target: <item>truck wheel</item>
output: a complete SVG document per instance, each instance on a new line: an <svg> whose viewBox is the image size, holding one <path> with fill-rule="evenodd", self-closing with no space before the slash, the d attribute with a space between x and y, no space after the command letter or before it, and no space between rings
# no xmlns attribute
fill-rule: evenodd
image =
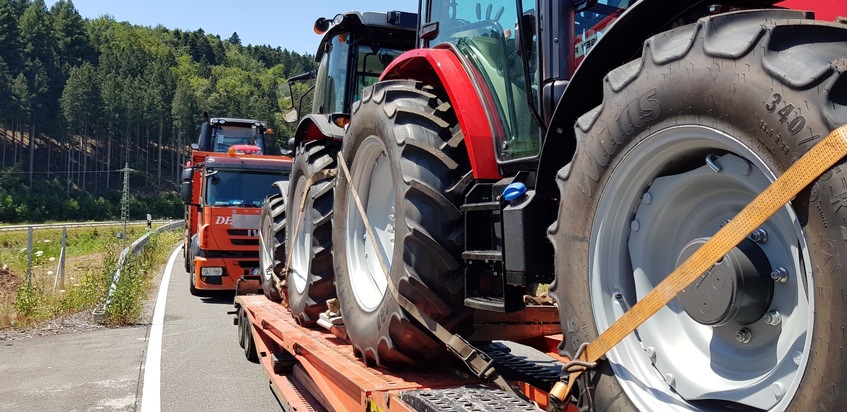
<svg viewBox="0 0 847 412"><path fill-rule="evenodd" d="M196 268L194 262L194 256L200 256L201 252L199 246L199 240L197 235L194 235L191 240L190 251L188 255L190 271L190 286L189 290L191 295L196 296L201 296L201 291L196 288Z"/></svg>
<svg viewBox="0 0 847 412"><path fill-rule="evenodd" d="M325 178L314 183L306 193L306 183L311 176L320 171L334 168L336 151L331 142L312 141L306 143L295 157L290 177L289 193L286 211L291 230L287 231L287 244L291 246L291 259L287 282L287 294L289 307L293 315L301 324L310 325L315 323L321 313L327 310L327 300L336 297L333 283L334 275L332 263L332 226L333 178ZM304 211L300 213L299 209L303 196L308 196Z"/></svg>
<svg viewBox="0 0 847 412"><path fill-rule="evenodd" d="M847 26L804 20L802 13L772 10L716 16L654 36L645 43L643 57L610 72L604 82L604 104L581 117L576 124L578 147L573 163L558 173L561 198L558 222L549 230L556 252L556 282L551 289L558 300L565 339L562 351L572 355L580 344L594 339L739 212L822 137L847 120ZM847 405L847 392L833 389L847 378L847 366L842 353L847 337L840 329L847 319L843 298L845 241L847 170L842 163L823 175L688 288L615 347L582 384L597 410L840 410Z"/></svg>
<svg viewBox="0 0 847 412"><path fill-rule="evenodd" d="M463 311L464 277L457 273L464 231L458 207L463 195L449 191L470 168L452 107L437 96L432 88L410 81L387 81L363 90L361 102L354 105L353 116L341 153L349 167L352 183L339 171L337 179L334 224L336 283L338 298L347 332L356 352L369 364L394 364L425 360L442 353L443 345L407 316L387 289L388 282L394 282L400 292L431 318L456 331L468 326L468 311ZM363 220L351 195L351 184L356 188L380 247L377 253L364 227ZM390 279L386 277L375 254L380 253L389 268Z"/></svg>
<svg viewBox="0 0 847 412"><path fill-rule="evenodd" d="M262 277L262 289L265 296L271 301L280 302L282 297L276 287L271 271L279 276L285 261L285 241L286 219L284 198L280 193L268 197L263 206L261 214L261 229L259 235L259 264Z"/></svg>
<svg viewBox="0 0 847 412"><path fill-rule="evenodd" d="M186 244L191 242L184 242L183 248L184 266L186 273L191 273L191 266L189 258L190 253L190 244Z"/></svg>

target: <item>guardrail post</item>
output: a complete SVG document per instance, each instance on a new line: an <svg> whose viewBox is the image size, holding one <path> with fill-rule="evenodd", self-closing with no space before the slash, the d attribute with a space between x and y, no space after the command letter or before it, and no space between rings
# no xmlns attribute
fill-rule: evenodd
<svg viewBox="0 0 847 412"><path fill-rule="evenodd" d="M56 274L54 278L53 290L56 291L57 281L58 281L60 291L65 289L65 281L64 268L66 244L66 231L67 227L63 225L62 233L62 237L60 254L59 259L57 265Z"/></svg>
<svg viewBox="0 0 847 412"><path fill-rule="evenodd" d="M27 282L27 286L31 287L32 274L33 246L33 227L29 225L28 232L28 246L27 251L28 255L27 264L27 270L26 274Z"/></svg>

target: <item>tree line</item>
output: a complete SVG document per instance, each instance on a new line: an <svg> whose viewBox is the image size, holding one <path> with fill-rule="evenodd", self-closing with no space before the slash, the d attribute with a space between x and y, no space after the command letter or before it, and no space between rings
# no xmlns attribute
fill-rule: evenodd
<svg viewBox="0 0 847 412"><path fill-rule="evenodd" d="M291 126L283 122L280 112L291 104L284 96L286 78L316 68L315 57L265 45L242 45L236 32L224 40L201 30L189 31L133 25L107 16L84 20L70 0L60 0L47 9L44 0L0 0L0 181L0 222L71 218L56 201L73 210L72 202L91 206L115 205L122 185L121 169L126 165L132 170L130 186L136 197L160 200L171 195L174 213L181 212L172 190L187 153L186 146L197 138L204 110L215 116L255 118L267 121L273 132L270 138L281 141L291 134ZM114 217L115 207L110 208L102 218ZM137 208L131 213L148 213Z"/></svg>

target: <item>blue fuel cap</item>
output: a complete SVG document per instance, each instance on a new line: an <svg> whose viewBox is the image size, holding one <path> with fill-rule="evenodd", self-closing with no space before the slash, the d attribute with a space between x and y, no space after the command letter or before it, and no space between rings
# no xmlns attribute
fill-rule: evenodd
<svg viewBox="0 0 847 412"><path fill-rule="evenodd" d="M508 185L505 189L503 193L503 198L507 201L511 201L516 199L520 197L526 193L527 189L524 183L516 182Z"/></svg>

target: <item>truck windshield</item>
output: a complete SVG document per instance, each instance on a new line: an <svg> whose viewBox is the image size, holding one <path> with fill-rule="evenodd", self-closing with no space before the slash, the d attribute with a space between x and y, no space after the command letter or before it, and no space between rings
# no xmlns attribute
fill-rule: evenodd
<svg viewBox="0 0 847 412"><path fill-rule="evenodd" d="M207 170L205 201L206 205L215 206L261 207L266 196L279 191L271 186L275 182L288 179L288 175L281 172L274 173L253 171L220 169L220 170Z"/></svg>
<svg viewBox="0 0 847 412"><path fill-rule="evenodd" d="M225 125L223 126L216 126L213 130L212 140L214 145L214 152L219 152L224 153L228 151L229 147L236 145L249 145L258 146L263 154L265 153L264 134L256 128L248 127L229 126Z"/></svg>

